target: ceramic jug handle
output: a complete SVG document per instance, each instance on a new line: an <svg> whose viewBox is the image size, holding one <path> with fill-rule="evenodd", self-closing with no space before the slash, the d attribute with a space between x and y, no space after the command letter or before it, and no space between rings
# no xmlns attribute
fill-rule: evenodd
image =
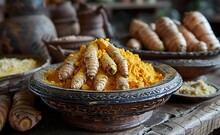
<svg viewBox="0 0 220 135"><path fill-rule="evenodd" d="M104 27L103 25L106 36L107 37L109 38L112 37L111 25L110 24L108 20L107 15L103 7L104 6L100 6L99 8L99 12L100 12L103 18L104 23Z"/></svg>

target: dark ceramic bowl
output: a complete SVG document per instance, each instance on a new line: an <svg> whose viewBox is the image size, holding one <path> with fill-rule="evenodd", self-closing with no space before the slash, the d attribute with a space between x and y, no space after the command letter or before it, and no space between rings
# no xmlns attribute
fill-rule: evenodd
<svg viewBox="0 0 220 135"><path fill-rule="evenodd" d="M81 128L92 131L101 132L111 132L123 130L138 126L150 118L152 114L154 109L159 107L165 103L173 93L181 87L182 83L182 79L178 72L169 66L161 63L152 62L152 63L156 70L160 72L164 75L164 79L156 84L151 86L141 88L132 90L121 90L106 92L100 92L89 90L72 89L68 89L48 84L43 80L45 79L44 72L49 69L54 69L59 65L53 65L49 66L45 69L41 70L37 72L30 78L28 87L32 92L41 97L44 102L50 107L58 111L60 111L65 120L73 126Z"/></svg>
<svg viewBox="0 0 220 135"><path fill-rule="evenodd" d="M156 61L164 63L169 65L175 69L176 69L179 74L184 78L182 79L188 80L192 80L197 78L208 73L209 73L213 72L219 68L220 64L220 55L217 55L217 56L209 58L199 59L172 59L160 60L156 60Z"/></svg>
<svg viewBox="0 0 220 135"><path fill-rule="evenodd" d="M173 94L172 97L173 100L178 101L184 103L182 102L187 103L197 103L212 99L213 98L214 98L220 95L220 91L219 86L218 86L214 84L209 84L208 82L208 85L210 85L214 87L215 87L216 91L214 94L207 95L203 96L193 96L184 94L176 93Z"/></svg>
<svg viewBox="0 0 220 135"><path fill-rule="evenodd" d="M38 65L39 65L38 67L32 70L25 72L17 74L9 75L4 77L0 77L0 92L1 94L10 93L15 91L22 87L27 87L27 84L28 80L33 73L49 65L50 64L50 60L39 56L25 55L2 55L1 57L0 55L0 59L3 58L17 58L19 59L32 58L37 61Z"/></svg>

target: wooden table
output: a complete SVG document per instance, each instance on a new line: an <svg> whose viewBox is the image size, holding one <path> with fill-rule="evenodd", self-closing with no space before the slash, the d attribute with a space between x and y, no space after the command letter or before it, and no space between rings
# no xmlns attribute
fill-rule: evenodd
<svg viewBox="0 0 220 135"><path fill-rule="evenodd" d="M24 135L22 134L29 135L63 135L185 135L183 134L192 135L206 135L210 133L215 129L220 128L220 96L213 99L203 102L194 104L180 103L172 100L168 102L160 108L154 111L154 115L145 123L135 128L121 132L109 133L93 133L78 129L73 128L63 122L59 114L48 108L46 105L42 104L38 108L42 110L43 119L37 126L30 130L26 132L18 132L11 129L8 123L1 133L1 135ZM205 78L220 86L220 70L216 71L216 72L206 75ZM211 134L214 135L214 133Z"/></svg>

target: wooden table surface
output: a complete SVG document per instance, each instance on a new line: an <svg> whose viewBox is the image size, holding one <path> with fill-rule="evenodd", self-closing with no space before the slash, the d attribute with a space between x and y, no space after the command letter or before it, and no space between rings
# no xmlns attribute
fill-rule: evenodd
<svg viewBox="0 0 220 135"><path fill-rule="evenodd" d="M169 100L166 104L154 111L153 115L148 121L141 125L135 128L130 129L122 132L106 133L93 133L71 127L64 122L63 121L58 113L48 108L46 105L42 104L37 108L41 109L43 118L39 124L31 130L24 132L18 132L11 129L7 122L5 127L0 134L3 135L24 135L22 134L29 135L63 135L185 135L183 134L190 135L206 135L211 133L212 135L220 133L216 133L212 131L220 127L220 96L213 99L203 102L191 104L178 102L175 100ZM210 82L212 82L220 86L220 70L201 77L206 79Z"/></svg>

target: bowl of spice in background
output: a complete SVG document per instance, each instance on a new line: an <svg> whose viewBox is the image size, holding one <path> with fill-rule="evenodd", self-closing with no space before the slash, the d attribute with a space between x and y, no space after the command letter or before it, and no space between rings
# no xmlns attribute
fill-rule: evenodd
<svg viewBox="0 0 220 135"><path fill-rule="evenodd" d="M15 91L21 88L22 87L27 87L27 84L28 80L33 73L49 65L50 64L50 60L43 57L31 55L4 55L0 56L0 93L6 93Z"/></svg>
<svg viewBox="0 0 220 135"><path fill-rule="evenodd" d="M42 98L42 99L47 105L55 110L60 112L66 122L75 127L97 132L112 132L119 131L135 127L148 120L153 114L153 110L161 106L170 98L171 94L178 90L182 84L182 79L176 70L169 66L168 65L149 61L142 61L139 56L123 49L119 49L110 43L108 39L96 39L87 46L81 46L79 52L68 56L63 63L51 65L46 68L36 72L29 80L28 87L31 91Z"/></svg>

